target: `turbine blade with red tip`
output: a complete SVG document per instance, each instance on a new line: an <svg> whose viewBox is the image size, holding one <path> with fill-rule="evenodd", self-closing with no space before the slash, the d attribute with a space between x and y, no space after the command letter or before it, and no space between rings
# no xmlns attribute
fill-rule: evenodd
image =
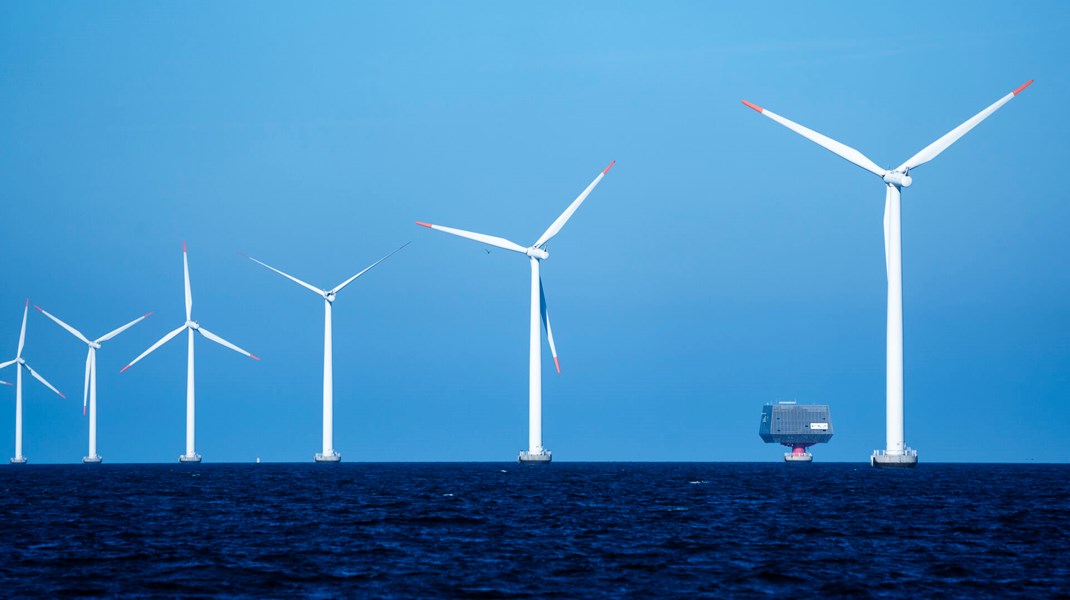
<svg viewBox="0 0 1070 600"><path fill-rule="evenodd" d="M35 305L35 309L36 309L50 319L66 330L84 343L89 344L89 340L80 332L40 307Z"/></svg>
<svg viewBox="0 0 1070 600"><path fill-rule="evenodd" d="M229 342L215 334L203 328L199 328L196 330L208 339L226 347L256 360L260 360L258 357L239 347Z"/></svg>
<svg viewBox="0 0 1070 600"><path fill-rule="evenodd" d="M111 339L151 315L152 313L150 312L104 335L96 340L97 343L102 343Z"/></svg>
<svg viewBox="0 0 1070 600"><path fill-rule="evenodd" d="M66 396L49 383L43 377L30 367L31 366L23 362L23 366L29 371L32 376L43 384L62 398L66 399Z"/></svg>
<svg viewBox="0 0 1070 600"><path fill-rule="evenodd" d="M540 248L548 242L558 233L572 216L587 197L615 164L615 159L597 176L550 226L535 243L533 247Z"/></svg>
<svg viewBox="0 0 1070 600"><path fill-rule="evenodd" d="M874 162L857 150L794 122L768 110L757 106L743 99L744 104L765 116L823 147L844 159L870 172L883 177L886 171L878 166Z"/></svg>
<svg viewBox="0 0 1070 600"><path fill-rule="evenodd" d="M546 331L548 341L558 375L561 371L559 361L552 333L544 291L541 276L539 282L540 290L540 309L543 325Z"/></svg>
<svg viewBox="0 0 1070 600"><path fill-rule="evenodd" d="M972 129L1005 104L1014 98L1034 81L1030 80L989 106L928 146L903 163L897 170L902 171L907 171L930 161L936 157Z"/></svg>
<svg viewBox="0 0 1070 600"><path fill-rule="evenodd" d="M343 282L330 291L336 294L355 280L370 270L410 244L412 242L406 242L406 243L356 274Z"/></svg>
<svg viewBox="0 0 1070 600"><path fill-rule="evenodd" d="M151 346L140 355L121 369L120 373L124 372L152 352L164 344L172 339L188 327L184 324L166 335Z"/></svg>
<svg viewBox="0 0 1070 600"><path fill-rule="evenodd" d="M526 254L526 248L504 238L483 234L437 225L421 222L415 223L424 227L477 241L500 248Z"/></svg>

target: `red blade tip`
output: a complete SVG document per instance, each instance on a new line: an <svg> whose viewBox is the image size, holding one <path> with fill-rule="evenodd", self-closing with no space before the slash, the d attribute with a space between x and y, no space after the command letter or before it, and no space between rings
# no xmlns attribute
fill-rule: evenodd
<svg viewBox="0 0 1070 600"><path fill-rule="evenodd" d="M1013 95L1017 95L1034 82L1032 79L1030 80L1013 91Z"/></svg>
<svg viewBox="0 0 1070 600"><path fill-rule="evenodd" d="M255 355L250 354L249 356L254 359L260 361L258 360L262 360L261 359Z"/></svg>
<svg viewBox="0 0 1070 600"><path fill-rule="evenodd" d="M150 311L149 313L145 314L143 318L146 318L152 314L153 314L154 311Z"/></svg>
<svg viewBox="0 0 1070 600"><path fill-rule="evenodd" d="M127 364L129 365L127 365L121 369L120 373L122 373L129 368L130 368L131 365Z"/></svg>
<svg viewBox="0 0 1070 600"><path fill-rule="evenodd" d="M604 170L602 173L604 175L613 167L616 161L614 159Z"/></svg>
<svg viewBox="0 0 1070 600"><path fill-rule="evenodd" d="M187 252L187 248L186 241L183 241L183 252L185 253Z"/></svg>
<svg viewBox="0 0 1070 600"><path fill-rule="evenodd" d="M59 392L59 394L62 399L66 399L66 397L63 393Z"/></svg>
<svg viewBox="0 0 1070 600"><path fill-rule="evenodd" d="M424 222L416 222L417 225L429 228L432 228L432 225Z"/></svg>
<svg viewBox="0 0 1070 600"><path fill-rule="evenodd" d="M86 408L84 404L83 405L83 416L85 416L86 412Z"/></svg>
<svg viewBox="0 0 1070 600"><path fill-rule="evenodd" d="M559 361L557 356L554 356L554 362L558 373L559 375L561 371Z"/></svg>
<svg viewBox="0 0 1070 600"><path fill-rule="evenodd" d="M9 382L3 381L5 382L0 382L1 383L3 383L5 385L12 386L13 384Z"/></svg>
<svg viewBox="0 0 1070 600"><path fill-rule="evenodd" d="M750 102L745 100L741 100L741 102L745 105L758 112L760 113L764 112L762 108Z"/></svg>
<svg viewBox="0 0 1070 600"><path fill-rule="evenodd" d="M26 302L26 306L28 307L29 305L29 301L27 297Z"/></svg>
<svg viewBox="0 0 1070 600"><path fill-rule="evenodd" d="M36 305L34 305L35 309L40 310L38 311L44 312L42 308Z"/></svg>

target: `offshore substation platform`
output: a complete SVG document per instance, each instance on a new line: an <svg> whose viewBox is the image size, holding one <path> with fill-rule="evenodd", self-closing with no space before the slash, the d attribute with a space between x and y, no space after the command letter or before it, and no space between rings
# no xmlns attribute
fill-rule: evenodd
<svg viewBox="0 0 1070 600"><path fill-rule="evenodd" d="M759 432L760 437L767 443L778 443L792 448L791 452L784 453L784 460L789 463L800 462L812 462L814 456L806 450L816 443L827 443L834 434L828 405L800 405L792 401L767 404L763 407Z"/></svg>

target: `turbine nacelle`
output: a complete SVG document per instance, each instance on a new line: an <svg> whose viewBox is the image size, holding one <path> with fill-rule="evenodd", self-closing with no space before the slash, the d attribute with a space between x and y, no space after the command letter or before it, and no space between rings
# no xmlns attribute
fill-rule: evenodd
<svg viewBox="0 0 1070 600"><path fill-rule="evenodd" d="M549 256L547 251L541 248L533 246L526 249L525 253L527 256L541 260L546 260Z"/></svg>
<svg viewBox="0 0 1070 600"><path fill-rule="evenodd" d="M89 348L95 349L99 349L101 348L101 344L99 342L93 341L88 344Z"/></svg>
<svg viewBox="0 0 1070 600"><path fill-rule="evenodd" d="M882 178L886 183L902 188L909 187L912 183L912 179L907 172L897 171L887 171Z"/></svg>
<svg viewBox="0 0 1070 600"><path fill-rule="evenodd" d="M328 291L323 294L324 299L328 302L333 304L335 300L337 295L335 291Z"/></svg>
<svg viewBox="0 0 1070 600"><path fill-rule="evenodd" d="M194 330L198 330L200 328L198 323L194 321L191 320L186 322L185 326L189 328Z"/></svg>
<svg viewBox="0 0 1070 600"><path fill-rule="evenodd" d="M20 357L16 359L16 362L20 365L25 365L26 363L25 359Z"/></svg>

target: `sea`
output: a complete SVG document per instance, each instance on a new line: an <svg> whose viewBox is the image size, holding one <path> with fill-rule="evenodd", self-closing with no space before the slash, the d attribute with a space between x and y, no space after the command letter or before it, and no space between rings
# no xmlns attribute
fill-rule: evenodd
<svg viewBox="0 0 1070 600"><path fill-rule="evenodd" d="M206 464L194 465L33 465L0 467L0 597L402 598L1070 598L1070 464L920 464L914 470L879 470L860 463L554 463L547 465L477 463Z"/></svg>

